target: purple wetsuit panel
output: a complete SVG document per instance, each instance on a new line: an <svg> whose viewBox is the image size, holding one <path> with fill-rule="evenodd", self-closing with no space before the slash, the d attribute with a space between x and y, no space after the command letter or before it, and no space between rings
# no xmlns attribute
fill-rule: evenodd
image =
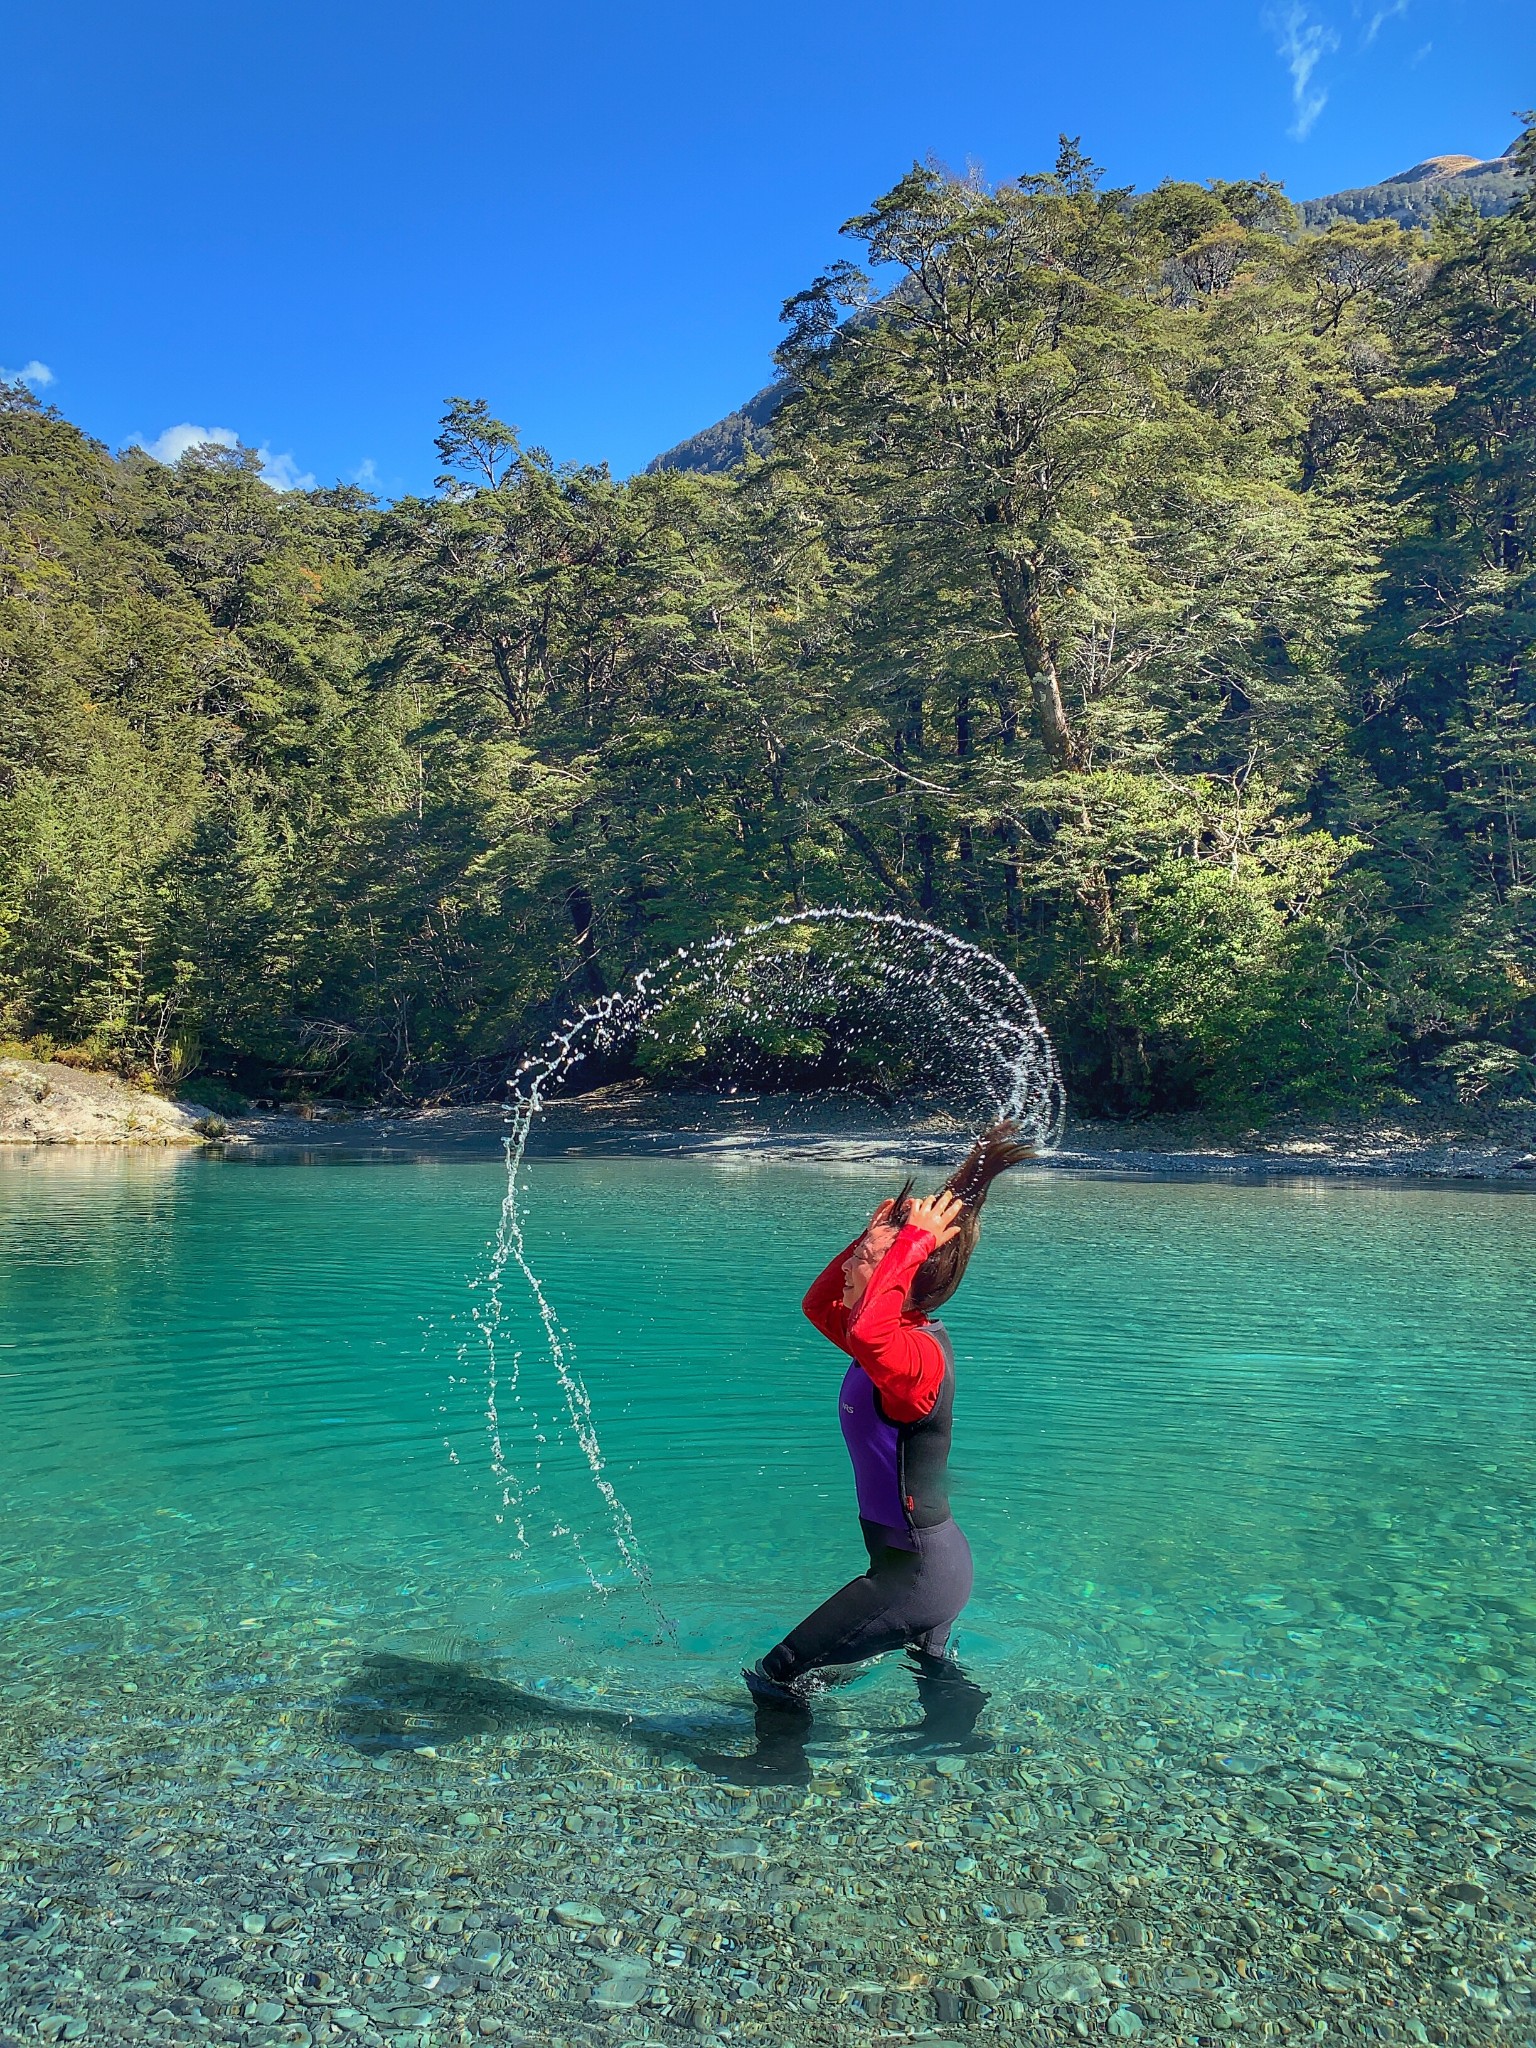
<svg viewBox="0 0 1536 2048"><path fill-rule="evenodd" d="M880 1413L873 1383L861 1366L854 1362L845 1374L839 1397L840 1424L854 1468L859 1514L862 1521L880 1525L893 1547L914 1548L901 1489L900 1428Z"/></svg>

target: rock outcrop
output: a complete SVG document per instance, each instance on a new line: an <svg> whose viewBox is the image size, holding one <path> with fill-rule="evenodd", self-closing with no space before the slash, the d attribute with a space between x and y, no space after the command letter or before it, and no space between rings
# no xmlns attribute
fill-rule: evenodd
<svg viewBox="0 0 1536 2048"><path fill-rule="evenodd" d="M56 1062L41 1062L18 1058L0 1058L0 1144L68 1145L83 1144L140 1145L199 1145L206 1136L196 1125L206 1112L167 1101L115 1076L78 1069Z"/></svg>

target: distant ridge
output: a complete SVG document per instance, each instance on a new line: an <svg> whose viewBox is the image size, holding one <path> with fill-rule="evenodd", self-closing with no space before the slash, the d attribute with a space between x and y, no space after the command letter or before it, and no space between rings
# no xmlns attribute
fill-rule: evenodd
<svg viewBox="0 0 1536 2048"><path fill-rule="evenodd" d="M1466 199L1486 218L1508 213L1517 193L1517 171L1512 153L1492 159L1453 154L1430 157L1378 183L1296 203L1303 226L1318 231L1339 220L1392 219L1405 228L1428 228L1440 204ZM792 380L783 377L769 384L737 410L654 458L647 466L647 474L666 470L717 473L737 467L749 453L763 455L769 446L771 421L794 389Z"/></svg>
<svg viewBox="0 0 1536 2048"><path fill-rule="evenodd" d="M747 404L653 459L647 466L647 473L672 470L714 473L738 467L748 453L765 454L770 441L769 425L794 388L792 379L780 378L758 392Z"/></svg>
<svg viewBox="0 0 1536 2048"><path fill-rule="evenodd" d="M1517 171L1512 153L1497 158L1484 160L1462 155L1446 155L1429 158L1375 185L1350 190L1298 203L1298 211L1306 227L1322 228L1339 219L1366 221L1387 218L1408 229L1431 226L1437 207L1447 202L1468 199L1484 218L1508 213L1516 197Z"/></svg>

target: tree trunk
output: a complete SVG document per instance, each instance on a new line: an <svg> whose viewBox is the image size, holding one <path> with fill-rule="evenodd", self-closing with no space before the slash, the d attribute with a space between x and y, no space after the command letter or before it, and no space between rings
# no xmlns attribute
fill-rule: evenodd
<svg viewBox="0 0 1536 2048"><path fill-rule="evenodd" d="M935 834L932 820L924 809L918 808L914 820L920 874L919 906L925 914L931 915L936 907L936 853Z"/></svg>
<svg viewBox="0 0 1536 2048"><path fill-rule="evenodd" d="M1010 820L998 824L997 831L1005 849L1004 870L1004 929L1009 936L1016 937L1021 933L1023 922L1023 894L1021 884L1021 866L1019 858L1020 833L1018 827Z"/></svg>
<svg viewBox="0 0 1536 2048"><path fill-rule="evenodd" d="M1018 645L1031 686L1037 732L1043 749L1054 767L1065 770L1077 766L1078 752L1075 736L1064 704L1057 669L1048 647L1033 569L1028 561L995 547L987 550L987 559L1003 612Z"/></svg>
<svg viewBox="0 0 1536 2048"><path fill-rule="evenodd" d="M960 867L960 890L962 917L967 927L972 930L983 929L985 925L985 900L976 859L973 832L970 823L960 825L958 836L958 851Z"/></svg>
<svg viewBox="0 0 1536 2048"><path fill-rule="evenodd" d="M834 813L832 821L864 860L890 898L908 912L918 908L907 885L891 871L877 847L867 833L851 819Z"/></svg>
<svg viewBox="0 0 1536 2048"><path fill-rule="evenodd" d="M582 964L580 980L590 995L600 997L608 993L607 985L600 966L592 927L595 919L595 909L587 888L580 881L570 885L566 893L565 903L575 934L577 950Z"/></svg>

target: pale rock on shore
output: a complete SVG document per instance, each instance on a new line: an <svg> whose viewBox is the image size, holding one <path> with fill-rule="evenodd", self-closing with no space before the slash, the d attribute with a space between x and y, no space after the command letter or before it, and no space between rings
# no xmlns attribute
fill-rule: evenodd
<svg viewBox="0 0 1536 2048"><path fill-rule="evenodd" d="M194 1105L180 1105L157 1096L116 1076L80 1069L60 1063L0 1057L0 1144L53 1145L103 1144L120 1145L195 1146L206 1142L208 1133L197 1127L208 1114Z"/></svg>

